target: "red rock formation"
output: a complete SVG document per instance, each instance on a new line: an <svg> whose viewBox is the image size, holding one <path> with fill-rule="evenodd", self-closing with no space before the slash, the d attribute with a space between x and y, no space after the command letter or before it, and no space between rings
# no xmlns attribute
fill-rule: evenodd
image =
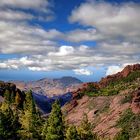
<svg viewBox="0 0 140 140"><path fill-rule="evenodd" d="M93 82L87 83L83 83L80 88L79 88L75 91L71 92L73 93L73 99L77 99L79 98L79 94L87 90L88 86L89 85L93 84L93 86L97 89L99 89L107 86L112 82L114 82L120 79L128 76L131 72L135 71L140 70L140 64L136 64L134 65L129 65L125 67L122 71L112 75L110 75L104 78L102 78L100 82Z"/></svg>
<svg viewBox="0 0 140 140"><path fill-rule="evenodd" d="M133 65L129 65L125 67L122 71L112 75L110 75L104 78L103 77L99 83L99 86L100 88L105 87L111 82L115 81L128 76L131 72L135 71L140 70L140 64L137 64Z"/></svg>

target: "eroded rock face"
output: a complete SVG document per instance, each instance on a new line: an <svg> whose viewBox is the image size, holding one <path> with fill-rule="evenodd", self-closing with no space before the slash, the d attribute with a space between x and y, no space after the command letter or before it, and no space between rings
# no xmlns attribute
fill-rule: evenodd
<svg viewBox="0 0 140 140"><path fill-rule="evenodd" d="M131 107L133 112L137 114L138 113L140 113L140 88L139 86L138 90L133 93L133 97Z"/></svg>

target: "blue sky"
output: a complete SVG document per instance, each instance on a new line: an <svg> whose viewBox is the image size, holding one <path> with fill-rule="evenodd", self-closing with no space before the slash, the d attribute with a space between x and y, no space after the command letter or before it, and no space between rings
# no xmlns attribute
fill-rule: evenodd
<svg viewBox="0 0 140 140"><path fill-rule="evenodd" d="M55 78L65 76L73 76L85 81L98 81L101 77L118 72L123 69L126 65L130 64L139 63L140 57L140 43L139 39L140 35L140 0L107 0L103 1L91 0L38 0L34 0L34 4L31 0L1 0L0 5L0 80L35 80L46 77L51 78Z"/></svg>

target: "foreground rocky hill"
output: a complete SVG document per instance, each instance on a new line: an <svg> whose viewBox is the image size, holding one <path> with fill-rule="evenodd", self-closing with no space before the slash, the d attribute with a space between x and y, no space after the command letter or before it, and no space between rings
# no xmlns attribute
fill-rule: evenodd
<svg viewBox="0 0 140 140"><path fill-rule="evenodd" d="M55 79L48 79L46 78L35 81L26 82L20 81L10 81L15 84L16 84L17 87L23 90L27 90L30 89L34 92L40 94L46 95L51 97L64 94L65 93L72 91L78 88L82 82L78 79L73 77L61 77L63 78Z"/></svg>
<svg viewBox="0 0 140 140"><path fill-rule="evenodd" d="M73 93L73 100L69 103L63 107L63 109L66 119L68 123L73 124L79 125L81 121L84 112L85 113L87 114L88 118L92 124L92 131L98 135L100 139L111 139L111 140L115 139L116 135L126 133L130 136L131 139L135 139L139 140L140 138L140 87L140 64L135 64L137 65L133 65L127 66L120 72L119 73L102 78L100 82L96 83L85 83L78 89L74 92Z"/></svg>

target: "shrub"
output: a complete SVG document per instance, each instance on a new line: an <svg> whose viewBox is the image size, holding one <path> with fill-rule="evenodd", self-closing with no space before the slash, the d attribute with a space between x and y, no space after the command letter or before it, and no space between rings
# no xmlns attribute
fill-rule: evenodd
<svg viewBox="0 0 140 140"><path fill-rule="evenodd" d="M139 133L140 129L140 115L138 114L134 114L131 109L127 109L120 117L119 121L117 122L117 126L121 127L123 131L128 132L128 133L130 137L130 138L134 138Z"/></svg>
<svg viewBox="0 0 140 140"><path fill-rule="evenodd" d="M129 133L127 131L123 130L115 137L115 139L113 140L129 140Z"/></svg>
<svg viewBox="0 0 140 140"><path fill-rule="evenodd" d="M132 94L129 93L129 94L124 97L121 101L121 104L130 103L131 103L132 99Z"/></svg>

